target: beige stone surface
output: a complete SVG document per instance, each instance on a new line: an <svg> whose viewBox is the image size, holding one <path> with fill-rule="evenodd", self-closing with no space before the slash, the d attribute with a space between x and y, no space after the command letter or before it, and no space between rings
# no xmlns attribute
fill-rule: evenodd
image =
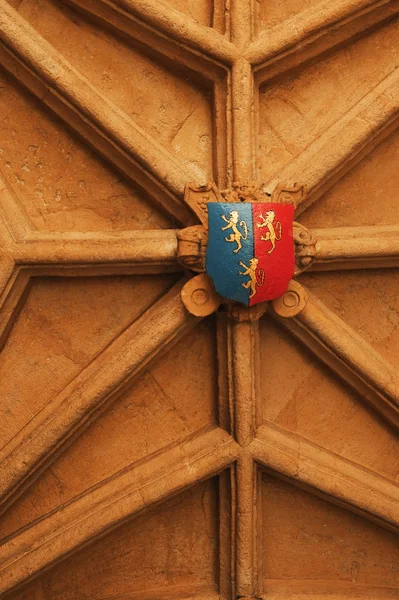
<svg viewBox="0 0 399 600"><path fill-rule="evenodd" d="M266 180L285 166L296 157L388 75L395 70L397 58L395 48L398 35L398 23L395 21L344 48L326 59L302 70L293 77L261 90L259 111L260 115L260 154L262 178ZM375 223L370 221L364 224L378 224L378 219ZM316 226L325 226L322 222Z"/></svg>
<svg viewBox="0 0 399 600"><path fill-rule="evenodd" d="M0 597L9 600L319 600L392 599L398 597L399 467L399 317L398 124L399 120L398 3L393 0L225 0L0 0ZM296 207L294 234L296 271L287 296L249 308L227 304L209 293L212 285L203 268L207 239L207 201L267 199L266 194Z"/></svg>
<svg viewBox="0 0 399 600"><path fill-rule="evenodd" d="M149 134L176 154L182 162L191 166L198 179L212 176L212 111L209 95L193 83L145 56L131 45L105 31L98 35L98 28L87 19L64 6L58 6L50 0L30 0L19 7L19 13L76 68L88 78L93 84ZM47 19L41 18L44 13Z"/></svg>
<svg viewBox="0 0 399 600"><path fill-rule="evenodd" d="M221 4L220 0L214 0L214 3L210 0L169 0L167 2L170 6L183 12L188 16L206 26L211 26L212 22L213 4Z"/></svg>
<svg viewBox="0 0 399 600"><path fill-rule="evenodd" d="M274 26L282 24L285 21L293 17L304 10L311 9L317 6L317 0L295 0L288 2L281 2L278 0L257 0L258 12L260 23L259 29L261 30L270 28Z"/></svg>
<svg viewBox="0 0 399 600"><path fill-rule="evenodd" d="M167 218L144 200L141 193L130 186L111 168L107 165L88 148L80 143L64 126L46 111L5 73L0 71L2 112L0 162L1 174L14 189L36 229L44 231L103 231L164 228L173 225Z"/></svg>
<svg viewBox="0 0 399 600"><path fill-rule="evenodd" d="M43 600L47 598L67 597L71 599L92 598L97 600L114 596L117 589L118 596L134 600L146 597L147 589L153 589L152 597L164 597L165 592L181 594L188 587L203 594L216 588L216 561L218 529L217 518L217 481L212 480L201 484L155 508L73 556L60 567L53 568L42 578L33 582L11 597L20 600ZM192 525L187 527L187 521Z"/></svg>
<svg viewBox="0 0 399 600"><path fill-rule="evenodd" d="M164 357L154 363L131 388L126 391L87 431L85 435L76 441L65 455L61 456L38 482L34 484L17 505L8 511L7 519L0 519L0 529L4 536L18 529L46 513L56 508L127 466L173 444L178 440L183 440L197 431L214 425L217 421L216 358L216 347L211 323L203 322Z"/></svg>
<svg viewBox="0 0 399 600"><path fill-rule="evenodd" d="M262 408L263 418L301 435L319 445L396 481L399 475L399 455L397 451L397 434L386 427L349 387L338 380L324 365L313 358L311 354L267 317L261 322L261 362L267 366L269 376L262 386Z"/></svg>
<svg viewBox="0 0 399 600"><path fill-rule="evenodd" d="M1 448L56 394L61 390L116 336L166 289L171 282L170 277L141 276L137 277L75 279L42 278L35 279L27 298L23 312L2 353L0 368L0 378L2 382L1 403L2 416L1 423Z"/></svg>
<svg viewBox="0 0 399 600"><path fill-rule="evenodd" d="M352 271L338 275L337 273L321 274L317 278L310 274L304 274L302 281L307 287L313 291L337 314L349 324L381 354L389 362L397 369L399 365L399 284L398 273L396 269L385 269L387 270Z"/></svg>
<svg viewBox="0 0 399 600"><path fill-rule="evenodd" d="M398 224L399 220L398 208L395 199L399 175L396 168L399 158L399 136L397 130L371 152L352 170L336 184L332 188L323 198L321 202L315 204L300 217L301 223L309 227L330 227L376 225L389 225Z"/></svg>
<svg viewBox="0 0 399 600"><path fill-rule="evenodd" d="M262 514L263 542L266 550L262 555L264 570L267 574L264 591L269 587L267 579L278 580L297 580L300 586L300 581L344 582L372 587L380 584L382 576L385 587L389 588L397 583L398 548L396 536L310 494L272 476L264 475L262 485ZM275 540L273 544L268 543L271 536ZM310 554L314 559L308 560Z"/></svg>

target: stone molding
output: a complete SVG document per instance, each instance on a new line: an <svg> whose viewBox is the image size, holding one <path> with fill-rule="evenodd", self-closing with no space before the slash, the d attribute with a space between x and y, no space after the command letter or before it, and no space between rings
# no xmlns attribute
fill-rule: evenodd
<svg viewBox="0 0 399 600"><path fill-rule="evenodd" d="M76 69L7 3L0 0L0 62L8 72L112 165L174 219L178 227L174 230L129 232L117 234L43 234L35 231L14 193L0 177L0 350L22 310L32 276L65 276L136 273L202 272L206 246L206 198L294 198L298 216L398 126L399 74L394 71L289 164L261 187L257 183L256 97L259 86L290 74L292 70L326 55L399 13L398 4L382 0L347 0L338 3L322 2L319 8L299 12L289 23L254 37L253 18L248 0L236 0L231 8L232 29L219 15L215 20L218 30L204 26L157 0L64 0L127 40L140 41L144 52L178 69L209 92L214 100L214 170L220 193L146 133ZM266 468L395 532L399 532L398 489L383 477L296 436L267 424L259 426L260 381L259 320L263 307L251 312L229 304L216 313L219 379L219 426L128 469L12 536L0 546L1 592L8 591L142 511L203 479L225 472L235 487L231 547L221 549L234 565L221 583L223 596L253 599L260 596L257 574L257 539L259 532L257 489L260 470ZM210 307L202 292L206 283L195 278L183 280L133 323L40 412L0 454L3 510L55 460L148 364L202 319L187 312L181 292L188 284L186 303ZM294 280L284 299L268 307L271 315L361 395L392 426L399 427L399 381L394 368L342 321ZM299 279L301 272L399 266L399 226L327 228L308 231L298 223L294 228ZM307 194L293 184L300 178L306 184Z"/></svg>

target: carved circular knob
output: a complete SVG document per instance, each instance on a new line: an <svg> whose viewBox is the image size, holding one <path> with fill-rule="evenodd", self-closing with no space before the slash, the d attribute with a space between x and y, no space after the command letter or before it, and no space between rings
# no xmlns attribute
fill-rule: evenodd
<svg viewBox="0 0 399 600"><path fill-rule="evenodd" d="M273 308L278 315L282 317L293 317L300 313L306 305L308 297L306 290L296 281L292 280L289 284L287 291L279 298L273 301L272 304Z"/></svg>
<svg viewBox="0 0 399 600"><path fill-rule="evenodd" d="M189 312L194 315L200 317L205 317L215 312L221 304L222 299L217 293L209 276L205 274L200 274L189 280L184 286L181 292L181 297L184 305Z"/></svg>
<svg viewBox="0 0 399 600"><path fill-rule="evenodd" d="M287 291L283 296L283 304L285 308L291 309L295 308L299 305L300 301L300 297L297 292L293 291Z"/></svg>
<svg viewBox="0 0 399 600"><path fill-rule="evenodd" d="M204 305L208 302L210 298L209 293L206 289L200 288L195 290L194 290L193 294L192 292L191 300L195 305L199 307Z"/></svg>

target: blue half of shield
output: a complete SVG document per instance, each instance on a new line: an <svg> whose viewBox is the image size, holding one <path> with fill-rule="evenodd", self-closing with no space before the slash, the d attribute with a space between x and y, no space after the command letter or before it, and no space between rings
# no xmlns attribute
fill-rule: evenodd
<svg viewBox="0 0 399 600"><path fill-rule="evenodd" d="M243 287L242 283L247 281L248 277L244 277L238 273L245 271L245 267L254 256L254 243L252 209L250 204L238 203L225 203L211 202L207 204L208 210L208 224L209 234L206 261L206 271L213 281L216 290L222 297L237 301L248 306L250 290Z"/></svg>

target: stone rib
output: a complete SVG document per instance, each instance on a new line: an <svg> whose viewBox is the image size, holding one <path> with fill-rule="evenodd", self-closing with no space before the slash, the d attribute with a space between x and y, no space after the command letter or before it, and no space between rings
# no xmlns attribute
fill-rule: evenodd
<svg viewBox="0 0 399 600"><path fill-rule="evenodd" d="M184 186L189 181L196 181L200 184L206 183L204 174L204 181L198 181L198 174L194 173L146 133L129 117L103 95L58 52L43 38L4 0L0 0L0 62L35 95L59 116L92 146L129 179L140 187L169 214L181 223L192 224L193 218L183 203Z"/></svg>
<svg viewBox="0 0 399 600"><path fill-rule="evenodd" d="M285 76L304 65L319 60L333 50L363 34L368 30L393 17L399 12L399 2L389 0L340 0L332 2L325 0L315 6L298 13L291 18L276 26L263 32L250 44L245 53L245 57L254 67L256 82L260 85Z"/></svg>
<svg viewBox="0 0 399 600"><path fill-rule="evenodd" d="M301 214L310 205L319 198L339 180L373 148L393 131L399 125L399 69L388 76L341 118L327 130L297 157L273 177L266 185L267 191L273 191L281 180L288 185L299 181L306 182L308 196L297 208L297 215Z"/></svg>
<svg viewBox="0 0 399 600"><path fill-rule="evenodd" d="M280 323L314 353L355 390L367 402L389 422L399 429L399 377L396 369L385 360L377 351L348 325L324 305L321 301L297 284L304 301L304 306L296 316L290 317L279 316L274 313Z"/></svg>
<svg viewBox="0 0 399 600"><path fill-rule="evenodd" d="M86 274L90 275L93 267L104 266L108 273L124 265L128 268L130 273L154 273L176 271L182 271L176 260L177 239L175 230L138 230L124 232L110 233L98 232L80 233L44 234L33 232L23 240L13 245L12 255L16 264L22 266L40 267L42 272L52 267L54 273L62 275L62 270L67 267L82 266L86 270Z"/></svg>
<svg viewBox="0 0 399 600"><path fill-rule="evenodd" d="M159 49L173 55L182 64L197 71L207 79L221 76L220 66L211 63L208 57L212 60L227 66L231 65L235 59L237 52L235 46L215 30L199 23L173 7L154 0L62 0L67 4L71 4L105 23L112 28L124 33L135 39L146 42L146 36L150 44L155 41L154 50ZM177 41L177 45L165 47L165 35L170 41ZM184 52L180 52L182 43L184 47ZM198 53L203 56L200 60ZM163 40L158 34L162 34Z"/></svg>
<svg viewBox="0 0 399 600"><path fill-rule="evenodd" d="M309 486L320 492L334 503L341 504L389 529L397 532L399 528L399 487L378 474L358 465L316 445L292 433L287 432L268 422L260 427L250 449L254 458L266 467L301 485Z"/></svg>
<svg viewBox="0 0 399 600"><path fill-rule="evenodd" d="M319 229L315 229L311 232L317 240L315 261L311 270L333 270L386 268L399 266L399 225L387 226L348 227Z"/></svg>
<svg viewBox="0 0 399 600"><path fill-rule="evenodd" d="M2 562L0 569L0 592L9 591L22 582L30 579L40 572L123 523L137 514L203 480L215 475L233 463L237 455L237 445L227 433L220 429L216 428L161 451L129 466L31 525L20 532L8 538L0 547Z"/></svg>
<svg viewBox="0 0 399 600"><path fill-rule="evenodd" d="M180 298L182 283L176 285L165 295L131 324L120 336L116 338L74 379L47 404L43 408L0 452L0 468L2 475L0 485L0 501L4 508L9 504L65 449L72 439L81 433L106 407L109 403L117 398L154 357L165 351L201 320L189 314L184 308Z"/></svg>

